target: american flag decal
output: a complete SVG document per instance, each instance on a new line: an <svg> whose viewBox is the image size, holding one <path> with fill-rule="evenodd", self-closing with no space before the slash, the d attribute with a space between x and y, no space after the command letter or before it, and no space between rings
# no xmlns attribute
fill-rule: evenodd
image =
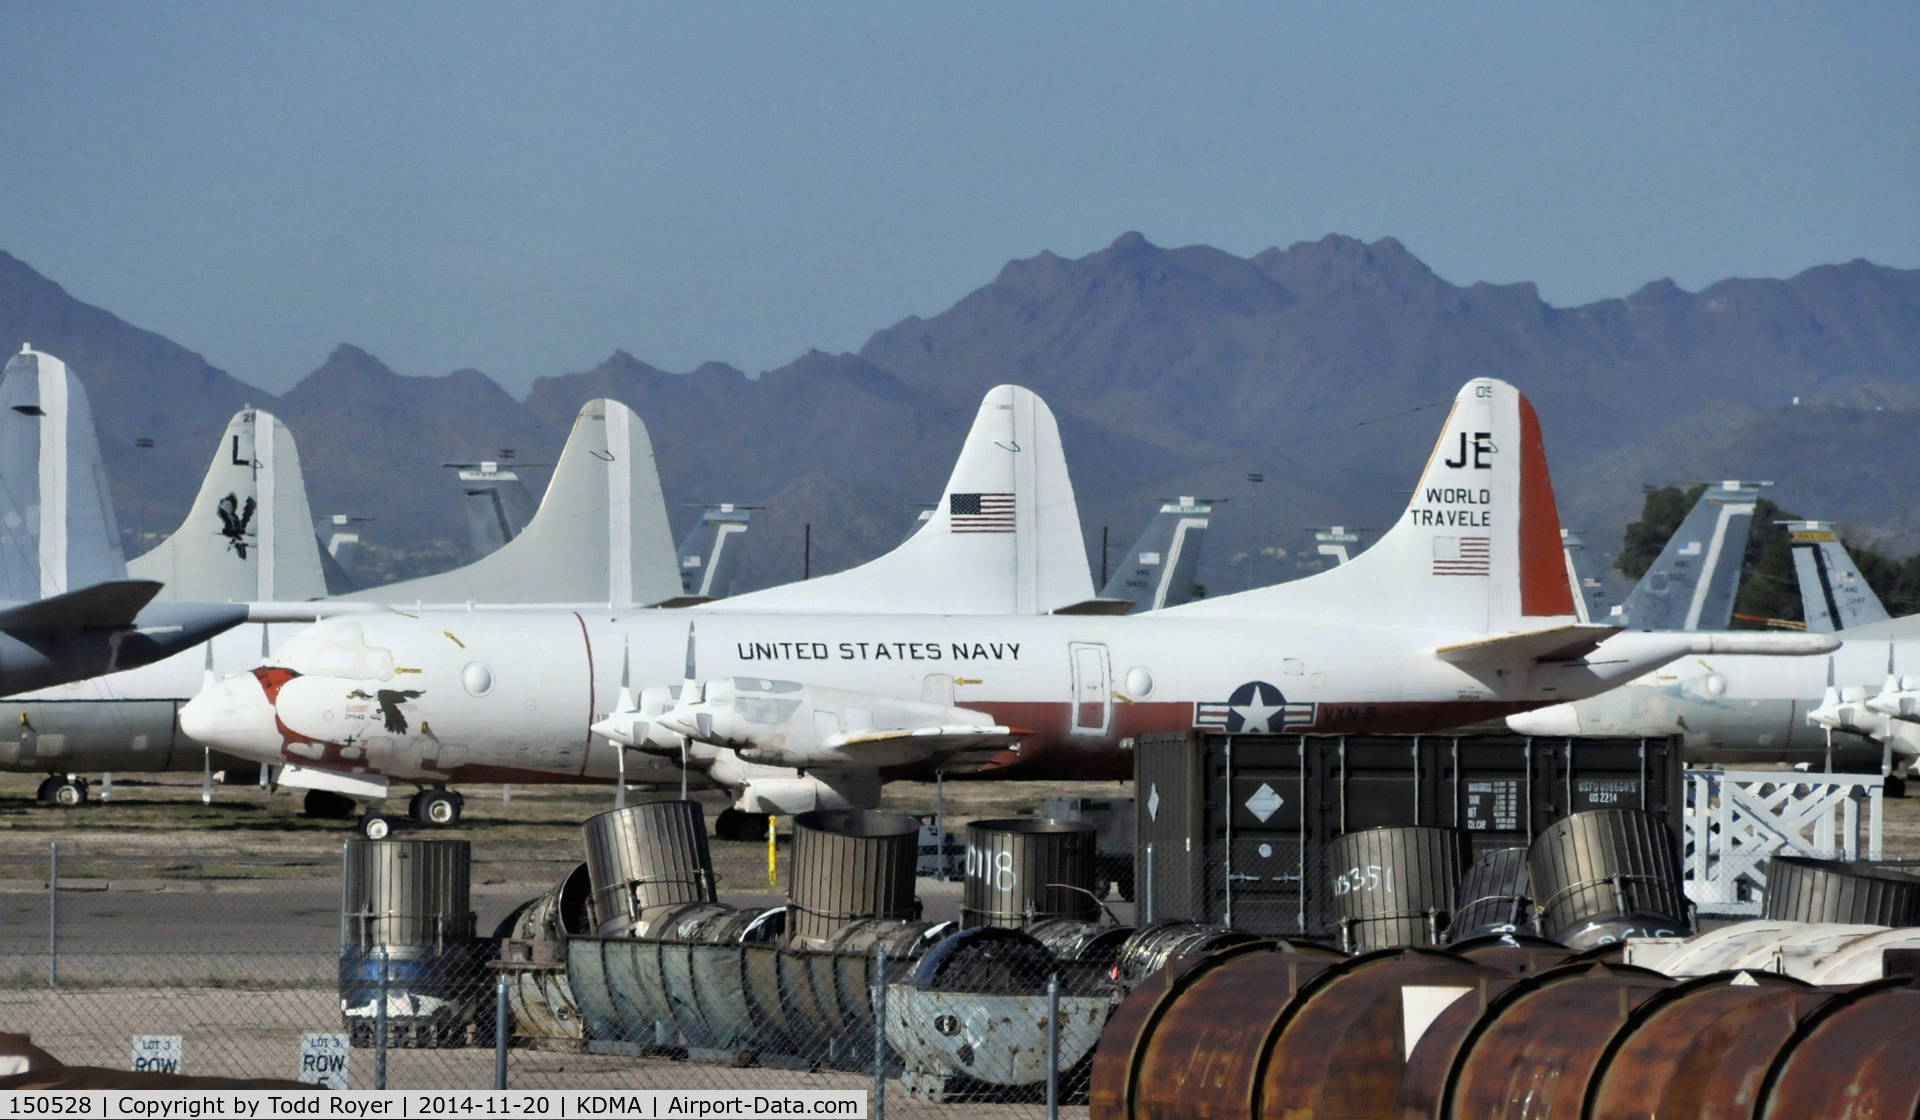
<svg viewBox="0 0 1920 1120"><path fill-rule="evenodd" d="M1437 576L1490 576L1490 537L1433 537L1433 574Z"/></svg>
<svg viewBox="0 0 1920 1120"><path fill-rule="evenodd" d="M1015 529L1015 502L1013 493L952 493L950 497L950 528L953 533L1013 533Z"/></svg>

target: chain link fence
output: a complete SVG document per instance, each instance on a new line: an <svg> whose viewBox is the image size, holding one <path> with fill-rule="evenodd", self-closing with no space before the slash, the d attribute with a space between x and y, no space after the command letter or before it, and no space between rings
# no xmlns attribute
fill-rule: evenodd
<svg viewBox="0 0 1920 1120"><path fill-rule="evenodd" d="M42 877L18 868L0 886L0 1030L25 1034L69 1065L167 1069L204 1076L293 1077L349 1088L867 1089L895 1115L1031 1116L1084 1115L1087 1071L1102 1025L1127 990L1116 964L1124 934L1109 922L1038 931L959 930L953 921L873 922L820 951L789 949L772 921L755 928L733 914L768 914L775 899L754 895L661 930L658 938L493 939L541 892L524 859L512 862L513 883L492 882L500 865L474 862L477 939L401 951L352 944L338 870L223 857L222 878L208 878L176 857L96 854L84 840L49 843ZM956 884L920 880L929 893L956 893ZM552 881L562 881L572 865L552 863Z"/></svg>

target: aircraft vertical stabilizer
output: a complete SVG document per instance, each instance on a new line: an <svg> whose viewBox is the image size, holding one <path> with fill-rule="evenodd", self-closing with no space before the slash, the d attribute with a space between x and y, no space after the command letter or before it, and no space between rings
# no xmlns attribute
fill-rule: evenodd
<svg viewBox="0 0 1920 1120"><path fill-rule="evenodd" d="M1003 384L987 392L939 504L921 528L895 549L867 563L839 573L721 600L704 609L939 614L1042 614L1093 602L1093 588L1073 492L1055 419L1045 403L1028 389Z"/></svg>
<svg viewBox="0 0 1920 1120"><path fill-rule="evenodd" d="M739 562L740 553L753 511L758 508L721 503L706 508L702 516L677 549L682 595L704 599L720 599L729 596Z"/></svg>
<svg viewBox="0 0 1920 1120"><path fill-rule="evenodd" d="M1578 618L1581 623L1608 622L1613 607L1611 590L1602 578L1591 553L1575 531L1562 529L1561 538L1567 573Z"/></svg>
<svg viewBox="0 0 1920 1120"><path fill-rule="evenodd" d="M1352 623L1397 626L1416 620L1426 629L1489 633L1529 631L1574 623L1576 613L1561 548L1560 528L1540 427L1532 405L1513 386L1495 379L1476 379L1461 390L1405 513L1373 546L1344 565L1298 580L1167 609L1174 615L1265 615L1295 618L1336 618Z"/></svg>
<svg viewBox="0 0 1920 1120"><path fill-rule="evenodd" d="M456 468L464 499L471 541L476 558L489 555L516 537L530 521L537 508L517 472L495 460L473 463L449 463L444 466Z"/></svg>
<svg viewBox="0 0 1920 1120"><path fill-rule="evenodd" d="M128 574L86 391L61 359L25 347L9 359L0 375L0 475L7 483L0 493L0 600L34 600L75 591L97 583L125 580Z"/></svg>
<svg viewBox="0 0 1920 1120"><path fill-rule="evenodd" d="M1201 550L1210 516L1211 500L1182 497L1164 503L1101 593L1102 599L1132 601L1134 611L1155 610L1192 601Z"/></svg>
<svg viewBox="0 0 1920 1120"><path fill-rule="evenodd" d="M1603 620L1635 630L1724 631L1730 623L1755 508L1762 488L1772 484L1729 480L1709 486L1623 604Z"/></svg>
<svg viewBox="0 0 1920 1120"><path fill-rule="evenodd" d="M1842 544L1831 523L1815 521L1795 521L1783 523L1788 532L1808 632L1831 633L1889 619L1889 615Z"/></svg>
<svg viewBox="0 0 1920 1120"><path fill-rule="evenodd" d="M680 584L666 512L650 439L644 424L625 404L600 398L583 406L538 509L522 531L497 551L454 571L356 592L341 598L386 603L608 603L617 608L649 605L677 597Z"/></svg>
<svg viewBox="0 0 1920 1120"><path fill-rule="evenodd" d="M157 547L127 564L130 575L163 582L160 600L180 602L242 602L303 601L324 597L328 590L294 439L284 423L265 411L248 408L236 413L226 428L201 487L183 525Z"/></svg>

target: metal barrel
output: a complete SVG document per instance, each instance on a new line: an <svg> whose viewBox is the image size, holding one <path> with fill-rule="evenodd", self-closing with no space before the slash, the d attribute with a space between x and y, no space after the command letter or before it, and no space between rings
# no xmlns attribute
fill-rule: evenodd
<svg viewBox="0 0 1920 1120"><path fill-rule="evenodd" d="M385 945L390 953L405 948L436 950L471 941L475 935L475 917L470 904L471 846L464 840L354 840L349 840L345 865L343 948L366 952Z"/></svg>
<svg viewBox="0 0 1920 1120"><path fill-rule="evenodd" d="M1528 851L1531 884L1542 935L1579 950L1621 941L1630 936L1672 936L1690 933L1689 907L1682 890L1680 853L1673 832L1654 816L1634 810L1608 809L1576 813L1555 822L1541 832Z"/></svg>
<svg viewBox="0 0 1920 1120"><path fill-rule="evenodd" d="M774 962L782 1007L778 1015L791 1036L817 1050L823 1046L846 1062L861 1057L870 1061L874 1027L871 993L877 980L877 949L884 944L887 951L887 980L901 977L939 938L952 931L952 923L905 922L887 919L867 919L839 929L826 947L791 946ZM758 987L760 976L755 974L756 987L749 998L771 1018L770 1001Z"/></svg>
<svg viewBox="0 0 1920 1120"><path fill-rule="evenodd" d="M585 862L577 865L549 891L517 909L496 936L528 941L564 941L568 936L590 934L593 930L590 905L592 885Z"/></svg>
<svg viewBox="0 0 1920 1120"><path fill-rule="evenodd" d="M1491 934L1508 934L1532 929L1532 908L1526 847L1509 847L1483 851L1462 875L1448 941L1459 942Z"/></svg>
<svg viewBox="0 0 1920 1120"><path fill-rule="evenodd" d="M714 878L702 807L695 801L670 800L634 805L589 817L582 829L591 886L591 909L596 933L604 935L637 935L645 932L652 910L684 903L716 901Z"/></svg>
<svg viewBox="0 0 1920 1120"><path fill-rule="evenodd" d="M1398 1102L1398 1116L1468 1117L1509 1115L1521 1099L1529 1117L1759 1116L1752 1106L1755 1088L1771 1062L1771 1051L1754 1056L1738 1037L1714 1037L1716 1025L1738 1030L1758 1016L1782 1013L1772 990L1808 991L1805 985L1789 979L1742 973L1722 974L1685 984L1638 967L1575 960L1533 975L1501 977L1464 999L1447 999L1410 1047ZM1769 1025L1776 1045L1794 1031L1790 1006L1783 1022ZM1722 1098L1700 1097L1704 1082L1716 1082L1733 1091ZM1606 1111L1591 1111L1597 1097L1609 1101Z"/></svg>
<svg viewBox="0 0 1920 1120"><path fill-rule="evenodd" d="M589 905L591 889L586 863L579 863L548 892L517 907L496 928L494 940L526 943L500 946L515 1034L521 1037L571 1039L582 1038L582 1017L566 975L564 942L570 937L592 933Z"/></svg>
<svg viewBox="0 0 1920 1120"><path fill-rule="evenodd" d="M1454 831L1429 827L1374 828L1342 835L1328 846L1328 865L1343 950L1364 952L1385 948L1442 944L1449 929L1460 878L1460 837Z"/></svg>
<svg viewBox="0 0 1920 1120"><path fill-rule="evenodd" d="M1409 949L1342 959L1274 951L1268 943L1247 943L1178 962L1136 987L1110 1018L1094 1054L1090 1090L1090 1120L1185 1120L1190 1117L1243 1118L1287 1116L1392 1117L1404 1054L1403 991L1419 987L1459 992L1500 977L1496 971L1435 950Z"/></svg>
<svg viewBox="0 0 1920 1120"><path fill-rule="evenodd" d="M919 908L913 894L919 822L908 816L853 809L812 811L795 816L789 888L791 903L787 931L795 946L823 948L836 932L851 923L873 918L904 920L916 917Z"/></svg>
<svg viewBox="0 0 1920 1120"><path fill-rule="evenodd" d="M1795 1117L1920 1116L1920 1064L1912 1057L1920 1045L1920 993L1908 975L1865 984L1840 993L1801 1022L1797 1043L1773 1071L1763 1090L1766 1098L1752 1114L1778 1120Z"/></svg>
<svg viewBox="0 0 1920 1120"><path fill-rule="evenodd" d="M1704 977L1658 993L1635 1013L1638 1022L1606 1062L1593 1089L1587 1116L1600 1120L1677 1116L1714 1117L1758 1116L1756 1092L1775 1060L1793 1041L1799 1025L1837 995L1762 972Z"/></svg>
<svg viewBox="0 0 1920 1120"><path fill-rule="evenodd" d="M1058 917L1092 920L1099 915L1099 904L1093 893L1097 854L1097 826L1089 822L1033 818L1015 818L971 822L968 826L962 925L1020 928L1040 919Z"/></svg>
<svg viewBox="0 0 1920 1120"><path fill-rule="evenodd" d="M1259 940L1255 935L1242 931L1210 926L1183 920L1171 920L1150 925L1134 931L1119 949L1114 967L1116 978L1129 983L1138 982L1159 971L1175 958L1212 952L1226 947Z"/></svg>
<svg viewBox="0 0 1920 1120"><path fill-rule="evenodd" d="M1134 932L1133 927L1107 925L1070 918L1060 917L1041 920L1028 927L1026 931L1041 943L1059 961L1096 964L1108 968L1115 962L1121 948Z"/></svg>
<svg viewBox="0 0 1920 1120"><path fill-rule="evenodd" d="M1864 863L1781 856L1773 856L1767 865L1763 916L1769 920L1826 923L1866 924L1891 927L1920 925L1920 876Z"/></svg>

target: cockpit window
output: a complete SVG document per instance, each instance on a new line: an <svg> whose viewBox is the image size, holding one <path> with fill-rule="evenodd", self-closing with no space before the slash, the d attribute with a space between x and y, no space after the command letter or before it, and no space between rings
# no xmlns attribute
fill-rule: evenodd
<svg viewBox="0 0 1920 1120"><path fill-rule="evenodd" d="M351 620L337 620L308 627L289 640L270 663L305 675L367 680L389 680L395 676L393 657L387 649L368 647L360 622Z"/></svg>

